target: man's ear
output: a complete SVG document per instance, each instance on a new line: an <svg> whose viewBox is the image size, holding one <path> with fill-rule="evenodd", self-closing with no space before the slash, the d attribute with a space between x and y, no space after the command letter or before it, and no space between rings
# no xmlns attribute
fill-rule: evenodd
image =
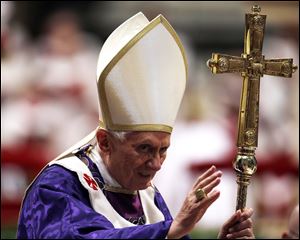
<svg viewBox="0 0 300 240"><path fill-rule="evenodd" d="M98 145L102 152L107 153L109 153L111 149L111 144L109 138L108 132L104 129L98 129L96 134Z"/></svg>

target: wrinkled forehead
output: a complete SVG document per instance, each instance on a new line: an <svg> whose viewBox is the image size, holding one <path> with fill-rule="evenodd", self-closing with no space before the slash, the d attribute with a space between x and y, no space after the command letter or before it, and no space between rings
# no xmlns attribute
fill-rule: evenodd
<svg viewBox="0 0 300 240"><path fill-rule="evenodd" d="M126 134L126 138L128 141L135 142L145 142L147 141L152 142L169 143L171 134L166 132L154 131L131 131L133 132L129 132Z"/></svg>

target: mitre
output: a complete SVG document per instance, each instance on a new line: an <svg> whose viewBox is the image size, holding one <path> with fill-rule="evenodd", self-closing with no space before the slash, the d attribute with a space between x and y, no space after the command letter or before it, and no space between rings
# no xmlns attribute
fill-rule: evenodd
<svg viewBox="0 0 300 240"><path fill-rule="evenodd" d="M171 133L173 128L178 110L185 90L187 74L187 64L183 46L177 34L173 28L163 16L159 15L150 22L143 13L140 12L127 20L112 32L103 45L99 55L97 67L97 83L100 108L100 126L106 129L116 131L161 131Z"/></svg>
<svg viewBox="0 0 300 240"><path fill-rule="evenodd" d="M100 127L108 130L119 131L161 131L171 133L173 128L178 110L185 90L187 74L187 64L183 46L176 32L163 16L159 15L150 22L144 15L140 12L127 20L111 33L103 45L99 55L97 67L97 83L100 109L99 113ZM56 160L72 155L84 146L91 144L95 144L95 137L97 130L96 128L94 131L56 158Z"/></svg>

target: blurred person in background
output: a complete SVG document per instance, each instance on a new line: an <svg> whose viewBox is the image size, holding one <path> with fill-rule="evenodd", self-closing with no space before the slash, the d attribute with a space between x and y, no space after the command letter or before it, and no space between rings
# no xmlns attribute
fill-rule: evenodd
<svg viewBox="0 0 300 240"><path fill-rule="evenodd" d="M220 192L214 189L220 182L222 173L213 166L200 175L187 195L178 214L173 219L166 204L158 190L152 182L156 172L160 170L165 159L170 142L170 136L186 85L187 65L183 47L176 33L166 19L160 15L150 22L142 13L138 13L119 26L107 39L100 52L97 69L97 82L101 113L99 127L78 143L49 163L40 173L28 189L25 195L20 213L17 238L165 238L187 238L189 233L211 205L218 199ZM252 209L237 210L223 225L218 238L254 238L251 219ZM170 187L176 188L176 183Z"/></svg>
<svg viewBox="0 0 300 240"><path fill-rule="evenodd" d="M290 216L288 223L288 230L283 233L282 236L283 239L299 239L299 204L295 206Z"/></svg>
<svg viewBox="0 0 300 240"><path fill-rule="evenodd" d="M35 83L33 87L36 94L36 108L38 109L36 119L36 127L39 132L45 132L51 139L52 152L56 154L64 150L72 145L72 143L83 137L89 132L91 127L97 122L98 109L97 100L97 94L94 90L94 86L88 81L95 76L94 70L96 67L97 53L99 50L99 43L97 46L95 37L83 31L77 15L70 10L62 9L53 13L47 20L44 26L44 32L38 40L36 55L33 66L36 70ZM73 118L71 123L63 120ZM81 114L77 114L80 110Z"/></svg>
<svg viewBox="0 0 300 240"><path fill-rule="evenodd" d="M23 28L17 28L13 25L7 24L7 27L3 27L1 46L1 68L1 107L3 132L1 134L1 145L5 151L5 157L20 151L20 149L27 149L26 155L30 162L26 161L26 165L38 166L43 165L58 153L71 146L73 142L85 136L97 121L98 110L97 97L93 86L89 83L89 79L94 78L96 65L98 46L96 47L95 39L84 32L81 28L76 15L71 11L62 10L52 13L45 24L44 31L34 45L26 39L26 33ZM47 154L39 154L30 155L32 147L36 150L46 148ZM5 7L12 7L9 2L1 3ZM63 120L67 118L72 118L73 122L67 123ZM17 164L23 166L21 158ZM35 161L37 155L40 159ZM82 114L78 115L79 110Z"/></svg>
<svg viewBox="0 0 300 240"><path fill-rule="evenodd" d="M34 153L39 156L39 162L43 161L46 154L43 150L42 146L45 142L40 138L36 143L33 139L38 137L33 137L32 128L34 120L31 118L33 114L33 105L28 97L31 95L31 85L34 73L31 63L33 56L33 47L30 41L27 30L21 23L13 21L15 10L15 2L1 1L1 181L1 219L6 221L1 221L1 227L6 226L13 226L16 224L19 207L23 194L28 184L28 179L31 172L35 168L30 165L33 161L39 169L39 165L34 160L30 146L35 146ZM26 171L29 165L30 170Z"/></svg>
<svg viewBox="0 0 300 240"><path fill-rule="evenodd" d="M1 179L5 179L1 184L1 205L3 209L1 217L6 220L6 224L16 223L17 213L25 190L29 183L41 168L58 153L87 134L97 121L98 110L97 95L93 86L89 83L89 79L94 78L99 43L96 48L95 39L82 30L80 23L75 13L70 10L62 10L53 12L47 19L42 33L36 44L30 39L26 28L18 21L12 21L14 16L16 3L12 2L2 1L1 6L1 127ZM67 118L72 118L73 122L65 122Z"/></svg>

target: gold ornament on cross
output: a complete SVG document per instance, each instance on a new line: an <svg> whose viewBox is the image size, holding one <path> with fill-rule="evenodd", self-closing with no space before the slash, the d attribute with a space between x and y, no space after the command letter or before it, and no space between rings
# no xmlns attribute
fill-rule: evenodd
<svg viewBox="0 0 300 240"><path fill-rule="evenodd" d="M243 80L243 84L241 94L238 125L237 147L238 147L237 155L233 162L233 167L237 175L237 184L238 184L236 209L244 209L246 205L247 192L247 188L250 183L251 176L256 172L257 166L257 162L255 156L255 151L257 147L258 137L259 107L260 79L264 74L269 75L285 77L290 78L297 69L297 66L293 64L293 59L266 59L262 53L263 42L266 19L266 15L260 15L260 6L256 5L252 7L252 13L246 15L246 21L244 39L244 53L239 57L216 53L212 53L212 58L207 61L207 64L213 74L222 73L241 73Z"/></svg>

